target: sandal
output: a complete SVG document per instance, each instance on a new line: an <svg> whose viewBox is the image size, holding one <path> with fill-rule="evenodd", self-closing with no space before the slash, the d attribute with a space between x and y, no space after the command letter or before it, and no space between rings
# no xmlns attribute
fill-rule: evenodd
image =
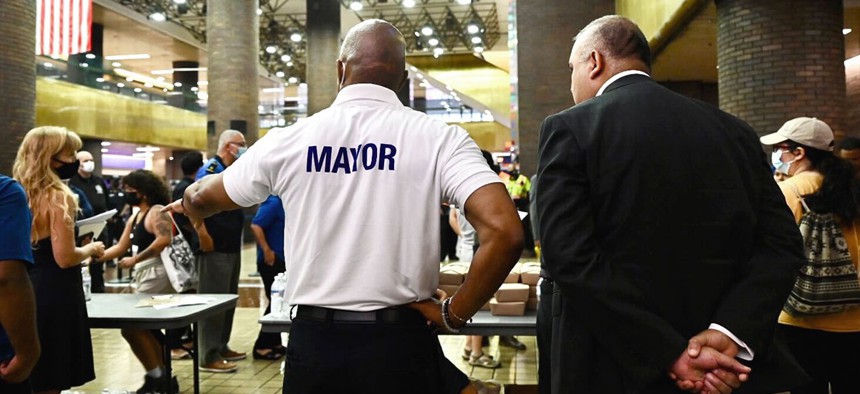
<svg viewBox="0 0 860 394"><path fill-rule="evenodd" d="M254 349L253 354L253 358L257 360L267 360L272 361L281 359L286 354L278 349ZM264 354L260 354L258 351L261 350L271 350Z"/></svg>
<svg viewBox="0 0 860 394"><path fill-rule="evenodd" d="M469 364L473 366L494 369L500 367L500 361L496 360L491 356L486 354L482 354L476 357L474 354L469 357Z"/></svg>
<svg viewBox="0 0 860 394"><path fill-rule="evenodd" d="M471 349L464 348L463 350L463 354L461 355L462 359L467 361L470 359L471 353Z"/></svg>

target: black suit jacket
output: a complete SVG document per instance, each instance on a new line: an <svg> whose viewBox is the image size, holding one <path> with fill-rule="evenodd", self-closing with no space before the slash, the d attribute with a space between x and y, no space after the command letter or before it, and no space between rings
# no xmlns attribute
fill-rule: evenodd
<svg viewBox="0 0 860 394"><path fill-rule="evenodd" d="M773 335L779 313L802 261L802 239L774 179L755 133L747 124L709 105L671 92L644 75L631 75L613 82L603 94L545 119L541 129L538 176L541 184L537 204L543 255L547 269L555 281L553 345L553 389L555 393L614 393L675 392L673 382L666 377L667 369L684 351L687 340L713 323L723 325L755 351L751 380L744 388L749 391L774 390L791 386L804 374L781 348L773 346Z"/></svg>

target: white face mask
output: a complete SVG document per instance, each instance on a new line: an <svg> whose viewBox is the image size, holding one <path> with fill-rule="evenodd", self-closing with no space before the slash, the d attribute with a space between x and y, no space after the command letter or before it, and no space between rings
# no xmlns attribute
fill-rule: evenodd
<svg viewBox="0 0 860 394"><path fill-rule="evenodd" d="M786 163L781 160L782 154L788 152L781 149L778 149L772 153L772 164L775 169L775 172L779 172L787 175L791 164L796 161L796 159Z"/></svg>
<svg viewBox="0 0 860 394"><path fill-rule="evenodd" d="M86 162L82 162L80 168L83 171L87 173L91 173L93 172L95 167L95 163L92 161L88 161Z"/></svg>

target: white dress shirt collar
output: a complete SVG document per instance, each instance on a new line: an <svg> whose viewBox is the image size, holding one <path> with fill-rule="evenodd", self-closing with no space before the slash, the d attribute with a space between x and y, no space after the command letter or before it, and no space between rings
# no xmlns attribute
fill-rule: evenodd
<svg viewBox="0 0 860 394"><path fill-rule="evenodd" d="M338 105L343 104L349 101L358 100L370 100L384 102L389 104L403 106L395 93L390 89L374 84L352 84L341 89L332 105Z"/></svg>
<svg viewBox="0 0 860 394"><path fill-rule="evenodd" d="M597 92L596 96L602 95L607 87L611 85L614 82L623 77L630 75L642 75L650 77L650 75L644 72L637 70L628 70L619 73L613 76L605 82Z"/></svg>

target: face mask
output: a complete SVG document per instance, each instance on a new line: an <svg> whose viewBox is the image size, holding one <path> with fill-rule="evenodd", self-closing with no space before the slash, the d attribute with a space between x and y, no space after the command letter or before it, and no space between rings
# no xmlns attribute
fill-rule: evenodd
<svg viewBox="0 0 860 394"><path fill-rule="evenodd" d="M247 150L247 147L239 147L237 148L237 152L235 155L237 159L243 155Z"/></svg>
<svg viewBox="0 0 860 394"><path fill-rule="evenodd" d="M135 206L139 205L142 201L142 198L136 193L126 192L128 193L125 193L123 198L125 203L129 204L130 205Z"/></svg>
<svg viewBox="0 0 860 394"><path fill-rule="evenodd" d="M93 172L95 167L95 163L92 161L88 161L83 163L82 162L80 169L87 173L91 173Z"/></svg>
<svg viewBox="0 0 860 394"><path fill-rule="evenodd" d="M60 179L65 180L70 179L77 173L80 166L80 161L76 160L71 163L63 163L59 168L53 169Z"/></svg>
<svg viewBox="0 0 860 394"><path fill-rule="evenodd" d="M793 160L787 163L782 162L781 158L782 154L787 152L781 149L779 149L772 153L772 164L775 169L775 172L779 172L787 175L791 164L797 160Z"/></svg>

